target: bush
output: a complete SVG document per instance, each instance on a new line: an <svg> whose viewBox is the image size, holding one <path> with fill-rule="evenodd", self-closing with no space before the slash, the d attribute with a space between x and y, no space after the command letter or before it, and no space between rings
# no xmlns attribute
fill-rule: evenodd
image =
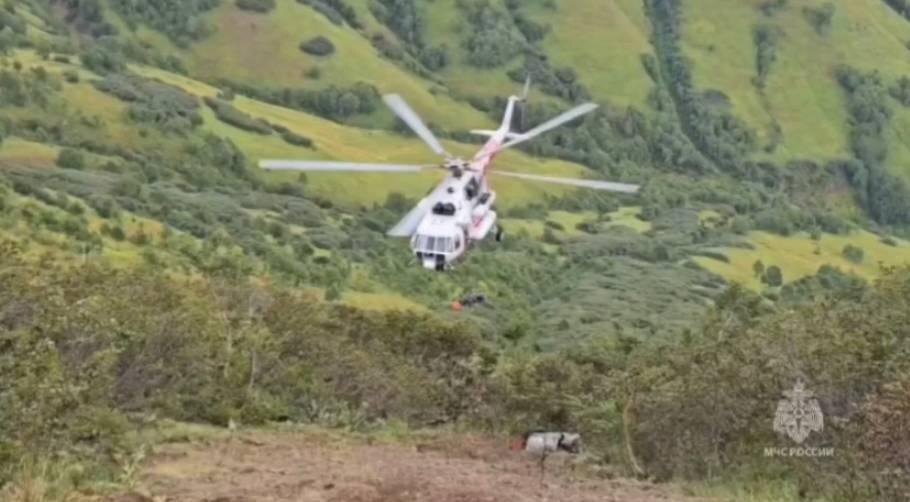
<svg viewBox="0 0 910 502"><path fill-rule="evenodd" d="M215 113L218 119L228 124L257 134L268 135L272 134L272 128L268 123L263 120L255 118L238 110L228 103L209 97L205 97L204 101Z"/></svg>
<svg viewBox="0 0 910 502"><path fill-rule="evenodd" d="M309 6L326 17L333 23L340 26L346 21L353 28L358 29L363 28L357 17L356 10L346 3L348 0L296 0L300 3Z"/></svg>
<svg viewBox="0 0 910 502"><path fill-rule="evenodd" d="M191 130L202 124L203 120L198 112L199 104L196 98L177 87L136 76L116 74L99 81L93 81L93 85L100 90L129 103L127 114L133 121L151 124L164 132L183 132Z"/></svg>
<svg viewBox="0 0 910 502"><path fill-rule="evenodd" d="M526 44L524 37L515 25L509 14L498 8L487 0L459 0L457 4L464 14L466 19L466 25L471 28L464 31L462 45L469 55L468 61L471 65L481 68L492 68L501 66L510 61L519 54Z"/></svg>
<svg viewBox="0 0 910 502"><path fill-rule="evenodd" d="M849 261L856 264L862 263L864 256L864 252L861 248L848 244L842 249L842 255Z"/></svg>
<svg viewBox="0 0 910 502"><path fill-rule="evenodd" d="M287 132L282 133L282 138L288 143L297 146L301 146L309 148L313 147L313 142L310 138L294 133L290 131L285 131Z"/></svg>
<svg viewBox="0 0 910 502"><path fill-rule="evenodd" d="M238 8L245 10L262 13L270 12L276 7L276 0L236 0L236 4Z"/></svg>
<svg viewBox="0 0 910 502"><path fill-rule="evenodd" d="M335 50L335 48L331 41L321 35L300 43L300 49L309 54L319 56L327 56L333 54Z"/></svg>
<svg viewBox="0 0 910 502"><path fill-rule="evenodd" d="M77 83L81 80L77 71L71 70L66 70L63 72L63 76L66 82L71 83Z"/></svg>
<svg viewBox="0 0 910 502"><path fill-rule="evenodd" d="M828 2L818 7L803 7L803 13L807 20L819 35L826 35L830 30L836 9L834 3Z"/></svg>
<svg viewBox="0 0 910 502"><path fill-rule="evenodd" d="M68 148L64 148L59 153L56 163L58 167L66 169L71 169L80 170L85 168L85 159L82 152Z"/></svg>

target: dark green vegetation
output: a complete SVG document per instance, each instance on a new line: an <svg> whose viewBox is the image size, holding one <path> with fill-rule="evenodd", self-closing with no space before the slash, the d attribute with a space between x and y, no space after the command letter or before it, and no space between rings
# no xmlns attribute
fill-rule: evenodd
<svg viewBox="0 0 910 502"><path fill-rule="evenodd" d="M218 5L220 0L112 0L109 5L128 22L133 26L143 24L160 31L167 35L178 45L185 46L191 42L205 37L212 29L200 15ZM92 10L97 9L100 2L96 0L76 0L79 10L86 9L84 4L95 5Z"/></svg>
<svg viewBox="0 0 910 502"><path fill-rule="evenodd" d="M124 101L130 103L127 112L128 117L136 122L149 124L165 132L184 133L202 124L202 119L198 112L199 105L198 101L178 88L130 76L108 75L105 79L93 81L94 86L104 92L111 94Z"/></svg>
<svg viewBox="0 0 910 502"><path fill-rule="evenodd" d="M647 50L629 55L649 89L637 103L606 94L597 69L567 63L557 25L574 6L568 1L392 0L162 1L22 1L0 7L0 232L8 240L0 257L0 382L0 422L0 481L11 479L18 455L66 452L96 461L78 482L115 477L113 455L130 451L136 414L214 423L296 421L369 428L391 418L417 425L463 423L490 430L551 427L580 429L602 460L661 478L779 480L812 495L883 501L905 489L906 460L888 446L907 444L908 271L898 271L870 289L879 259L907 261L908 235L910 198L899 133L906 119L910 76L871 70L867 61L846 61L828 76L843 120L845 151L815 158L783 153L794 131L772 114L770 135L752 128L734 89L705 87L688 52L687 29L700 17L697 0L647 0L637 12L652 34ZM514 121L525 130L578 101L593 99L602 105L597 113L521 147L524 153L582 164L594 175L645 185L635 199L599 193L500 191L508 240L480 244L454 274L429 274L415 266L404 244L383 235L429 187L399 178L358 178L366 203L342 193L323 174L266 176L253 168L263 156L341 158L358 151L364 161L414 159L424 151L392 120L381 105L380 92L402 92L446 139L467 141L463 115L498 121L508 93L516 91L529 73L536 90ZM745 85L768 108L780 94L776 82L791 70L792 10L819 50L853 10L771 0L757 2L742 38ZM801 376L821 398L827 427L816 443L839 448L831 462L764 459L762 449L785 441L770 430L774 402ZM279 24L278 12L295 25L280 75L201 71L212 37L236 37L252 47ZM803 239L839 262L812 261L812 250L789 259L757 248L759 230L796 250ZM447 303L472 290L484 293L492 304L448 318ZM754 291L728 290L738 251L755 251L744 267ZM282 52L273 46L232 54L229 60L253 68ZM372 60L384 61L384 73L358 71ZM423 307L428 313L386 311L401 305ZM857 239L829 249L831 239Z"/></svg>

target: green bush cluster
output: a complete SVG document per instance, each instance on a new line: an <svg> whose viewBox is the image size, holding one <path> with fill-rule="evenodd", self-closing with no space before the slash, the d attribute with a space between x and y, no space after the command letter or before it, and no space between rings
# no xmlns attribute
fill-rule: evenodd
<svg viewBox="0 0 910 502"><path fill-rule="evenodd" d="M907 224L910 220L910 189L905 181L891 174L884 165L888 153L887 128L893 113L888 102L887 91L878 73L864 73L849 67L840 67L837 71L837 78L847 97L848 111L851 117L850 145L856 160L835 164L835 168L843 172L853 188L857 200L866 210L872 219L883 224Z"/></svg>
<svg viewBox="0 0 910 502"><path fill-rule="evenodd" d="M755 27L753 34L753 38L756 49L756 77L754 81L757 87L763 89L772 66L776 59L776 44L781 35L779 29L771 25L762 24Z"/></svg>
<svg viewBox="0 0 910 502"><path fill-rule="evenodd" d="M888 5L901 15L909 20L910 20L910 1L906 0L884 0Z"/></svg>
<svg viewBox="0 0 910 502"><path fill-rule="evenodd" d="M346 0L296 0L300 3L309 6L324 15L336 25L341 25L345 22L352 27L356 29L363 28L357 16L356 10L347 4Z"/></svg>
<svg viewBox="0 0 910 502"><path fill-rule="evenodd" d="M318 37L311 38L301 43L300 48L302 51L312 55L321 56L327 56L332 54L335 52L335 48L331 41L323 36L316 36Z"/></svg>
<svg viewBox="0 0 910 502"><path fill-rule="evenodd" d="M109 5L132 25L143 24L165 33L179 46L186 47L192 42L203 39L212 32L213 28L206 23L202 17L203 14L219 5L220 0L112 0Z"/></svg>
<svg viewBox="0 0 910 502"><path fill-rule="evenodd" d="M51 75L42 67L38 66L26 71L17 71L6 69L0 69L0 108L8 106L19 107L33 106L46 109L52 96L62 89L62 85L56 77Z"/></svg>
<svg viewBox="0 0 910 502"><path fill-rule="evenodd" d="M826 35L830 31L834 15L836 11L835 4L828 2L818 7L809 6L803 7L803 13L806 19L812 26L815 31L820 35Z"/></svg>

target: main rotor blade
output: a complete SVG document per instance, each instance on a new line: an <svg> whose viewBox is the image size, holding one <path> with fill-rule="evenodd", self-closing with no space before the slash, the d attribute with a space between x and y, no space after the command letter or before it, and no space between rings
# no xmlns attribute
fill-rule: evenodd
<svg viewBox="0 0 910 502"><path fill-rule="evenodd" d="M496 150L496 152L506 149L534 138L546 132L562 125L590 112L594 111L599 106L595 103L585 103L569 110L537 126L526 132L519 135L519 137L505 143Z"/></svg>
<svg viewBox="0 0 910 502"><path fill-rule="evenodd" d="M417 134L434 152L441 156L449 156L438 140L420 118L400 96L396 94L382 96L387 106Z"/></svg>
<svg viewBox="0 0 910 502"><path fill-rule="evenodd" d="M337 171L360 172L417 172L423 170L424 166L401 164L381 164L324 161L305 161L283 160L264 160L259 163L261 168L268 170L288 170L311 171Z"/></svg>
<svg viewBox="0 0 910 502"><path fill-rule="evenodd" d="M391 229L387 233L388 236L397 237L410 237L413 235L423 218L430 209L432 202L432 197L427 197L422 200L410 211Z"/></svg>
<svg viewBox="0 0 910 502"><path fill-rule="evenodd" d="M493 170L491 173L504 176L544 182L567 185L610 191L626 193L636 193L639 189L638 185L592 180L552 177L543 176L520 173L497 171Z"/></svg>

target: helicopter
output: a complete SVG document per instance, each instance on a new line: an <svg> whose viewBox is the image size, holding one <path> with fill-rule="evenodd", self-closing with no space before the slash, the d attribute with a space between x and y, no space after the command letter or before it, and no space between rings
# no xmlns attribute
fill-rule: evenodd
<svg viewBox="0 0 910 502"><path fill-rule="evenodd" d="M525 142L595 110L599 105L590 102L579 105L523 133L513 131L512 126L516 105L527 101L531 81L527 79L520 96L509 96L500 127L495 130L471 130L472 134L490 138L470 160L454 156L447 152L413 109L397 94L383 95L383 101L432 151L443 159L442 164L424 165L364 163L327 161L263 160L258 163L263 170L326 171L349 172L382 172L389 173L418 172L428 168L445 169L449 174L388 232L387 236L409 238L411 250L422 268L438 271L450 270L465 254L474 242L480 241L493 234L497 242L503 241L504 231L497 223L497 215L494 205L497 195L491 188L488 174L534 181L625 193L637 193L638 185L595 180L554 177L489 169L493 160L499 152Z"/></svg>

